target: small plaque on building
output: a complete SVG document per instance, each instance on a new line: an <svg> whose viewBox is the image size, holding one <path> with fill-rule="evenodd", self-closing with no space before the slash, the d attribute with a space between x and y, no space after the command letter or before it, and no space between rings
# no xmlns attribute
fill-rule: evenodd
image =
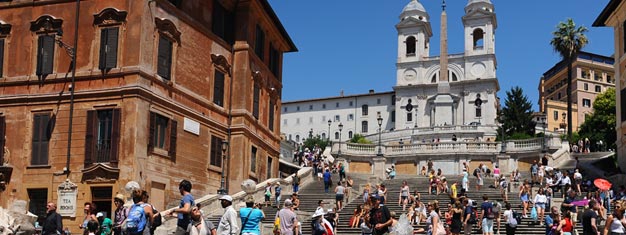
<svg viewBox="0 0 626 235"><path fill-rule="evenodd" d="M184 120L184 130L193 134L198 135L200 134L200 126L199 122L193 120L185 117Z"/></svg>
<svg viewBox="0 0 626 235"><path fill-rule="evenodd" d="M73 183L68 179L59 185L57 193L58 193L57 208L57 212L62 216L72 217L76 217L77 197L77 185Z"/></svg>

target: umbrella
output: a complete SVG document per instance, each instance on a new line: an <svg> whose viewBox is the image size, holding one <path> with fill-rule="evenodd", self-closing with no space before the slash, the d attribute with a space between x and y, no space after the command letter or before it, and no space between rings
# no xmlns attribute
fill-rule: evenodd
<svg viewBox="0 0 626 235"><path fill-rule="evenodd" d="M588 199L584 199L582 200L574 201L570 204L572 204L576 206L584 206L588 205L589 201Z"/></svg>
<svg viewBox="0 0 626 235"><path fill-rule="evenodd" d="M606 190L610 189L612 185L608 180L600 178L594 180L594 185L598 188L602 190Z"/></svg>

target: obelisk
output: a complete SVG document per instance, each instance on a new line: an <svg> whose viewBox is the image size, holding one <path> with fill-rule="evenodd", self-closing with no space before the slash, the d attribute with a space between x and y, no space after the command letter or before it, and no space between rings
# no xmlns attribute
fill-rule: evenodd
<svg viewBox="0 0 626 235"><path fill-rule="evenodd" d="M434 125L438 126L447 125L454 125L454 118L455 114L453 109L454 101L450 93L450 86L448 76L448 65L447 42L447 15L445 9L446 5L445 0L443 0L442 7L440 31L441 29L440 46L440 63L439 80L437 86L437 94L434 102L435 108L433 111L434 117Z"/></svg>

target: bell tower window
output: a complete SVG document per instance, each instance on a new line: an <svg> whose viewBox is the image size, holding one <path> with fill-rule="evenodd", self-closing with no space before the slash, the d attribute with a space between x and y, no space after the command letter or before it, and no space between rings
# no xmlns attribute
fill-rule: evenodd
<svg viewBox="0 0 626 235"><path fill-rule="evenodd" d="M483 44L484 32L482 29L478 28L474 30L472 36L473 34L473 48L476 49L481 49L483 48Z"/></svg>
<svg viewBox="0 0 626 235"><path fill-rule="evenodd" d="M406 40L406 55L409 56L415 56L416 50L416 41L415 37L411 36L409 36Z"/></svg>

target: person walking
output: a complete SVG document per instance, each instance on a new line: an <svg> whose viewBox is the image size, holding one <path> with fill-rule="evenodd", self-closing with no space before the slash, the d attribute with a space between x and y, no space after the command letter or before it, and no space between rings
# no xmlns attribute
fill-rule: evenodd
<svg viewBox="0 0 626 235"><path fill-rule="evenodd" d="M281 199L281 195L282 187L281 188L280 182L276 182L274 190L275 199L275 203L274 203L276 208L279 208L280 203Z"/></svg>
<svg viewBox="0 0 626 235"><path fill-rule="evenodd" d="M468 198L464 198L463 200L464 210L463 226L464 234L466 235L470 235L472 230L472 226L476 223L476 217L474 213L474 209Z"/></svg>
<svg viewBox="0 0 626 235"><path fill-rule="evenodd" d="M331 178L332 176L329 169L326 169L324 173L323 172L324 188L326 195L329 191L329 189L332 185L331 184Z"/></svg>
<svg viewBox="0 0 626 235"><path fill-rule="evenodd" d="M495 216L493 212L493 208L494 206L492 202L488 201L488 199L487 195L483 195L483 202L481 205L481 211L480 218L478 223L479 227L482 227L483 234L486 235L493 235L493 227Z"/></svg>
<svg viewBox="0 0 626 235"><path fill-rule="evenodd" d="M539 217L540 225L541 227L543 224L543 222L545 210L547 202L547 198L545 194L545 192L543 188L539 188L537 193L534 198L533 203L535 206Z"/></svg>
<svg viewBox="0 0 626 235"><path fill-rule="evenodd" d="M347 180L345 181L346 185L346 189L345 202L348 203L350 199L354 182L351 176L347 176Z"/></svg>
<svg viewBox="0 0 626 235"><path fill-rule="evenodd" d="M562 208L564 212L568 212L571 214L571 218L573 223L573 226L576 226L578 215L577 210L577 206L572 203L576 200L576 195L577 193L575 191L571 190L568 194L568 195L565 199L561 205Z"/></svg>
<svg viewBox="0 0 626 235"><path fill-rule="evenodd" d="M517 220L515 217L515 213L514 212L511 208L511 204L507 201L505 204L505 209L506 209L503 214L503 215L505 219L505 226L506 234L509 235L514 235L518 225Z"/></svg>
<svg viewBox="0 0 626 235"><path fill-rule="evenodd" d="M237 220L237 213L232 205L232 197L228 195L222 195L219 199L222 207L225 211L220 220L217 229L217 235L234 235L239 234L240 230Z"/></svg>
<svg viewBox="0 0 626 235"><path fill-rule="evenodd" d="M297 193L299 191L300 177L298 176L298 172L296 171L292 179L293 193Z"/></svg>
<svg viewBox="0 0 626 235"><path fill-rule="evenodd" d="M63 234L63 229L62 218L56 211L57 208L55 203L51 202L48 202L46 206L46 218L43 224L41 234L44 235L52 235Z"/></svg>
<svg viewBox="0 0 626 235"><path fill-rule="evenodd" d="M530 195L529 191L530 191L527 181L525 180L523 184L520 186L519 197L522 202L523 212L523 217L526 218L528 217L527 212L528 214L528 208L530 199Z"/></svg>
<svg viewBox="0 0 626 235"><path fill-rule="evenodd" d="M596 211L600 210L599 205L599 203L592 199L593 200L590 200L588 204L589 208L583 213L582 218L583 235L598 235L597 220L598 222L598 215Z"/></svg>
<svg viewBox="0 0 626 235"><path fill-rule="evenodd" d="M407 181L405 179L402 184L399 195L398 206L402 205L402 211L404 211L406 210L406 206L408 203L410 191Z"/></svg>
<svg viewBox="0 0 626 235"><path fill-rule="evenodd" d="M363 191L362 198L363 196L363 203L366 203L369 199L370 195L371 187L370 183L367 183L364 188Z"/></svg>
<svg viewBox="0 0 626 235"><path fill-rule="evenodd" d="M459 235L461 231L463 224L462 220L463 210L461 203L459 201L455 201L454 204L454 209L452 209L452 220L450 226L450 233L453 235Z"/></svg>
<svg viewBox="0 0 626 235"><path fill-rule="evenodd" d="M116 207L116 209L114 213L114 221L113 234L116 235L122 235L122 231L121 230L124 220L126 220L128 214L128 210L124 207L124 203L125 199L123 194L117 194L114 199L114 203Z"/></svg>
<svg viewBox="0 0 626 235"><path fill-rule="evenodd" d="M297 228L298 221L296 215L292 209L293 204L290 199L286 199L284 203L284 208L277 212L276 216L279 220L279 224L278 229L280 235L295 235L295 231L298 231Z"/></svg>
<svg viewBox="0 0 626 235"><path fill-rule="evenodd" d="M429 203L428 204L427 209L428 213L428 217L426 221L427 225L427 233L430 234L434 235L445 234L446 232L441 230L443 230L443 225L440 225L443 223L440 218L439 213L438 201L433 201Z"/></svg>
<svg viewBox="0 0 626 235"><path fill-rule="evenodd" d="M343 208L343 203L345 192L345 187L343 187L342 182L338 182L336 187L334 190L336 198L336 204L337 212L340 212Z"/></svg>
<svg viewBox="0 0 626 235"><path fill-rule="evenodd" d="M191 193L192 185L190 181L186 180L182 180L179 184L179 193L183 196L179 204L179 208L174 209L169 212L169 215L172 216L176 213L177 219L177 227L175 231L175 235L188 235L187 229L191 222L191 211L193 206L195 206L195 202L194 198Z"/></svg>
<svg viewBox="0 0 626 235"><path fill-rule="evenodd" d="M323 224L323 217L324 213L322 212L318 212L316 211L312 216L311 226L312 230L312 235L327 235L327 233L325 228Z"/></svg>
<svg viewBox="0 0 626 235"><path fill-rule="evenodd" d="M482 168L483 164L481 163L478 168L474 170L474 175L477 179L477 183L476 188L477 191L480 191L483 184L483 178L485 173L483 173Z"/></svg>
<svg viewBox="0 0 626 235"><path fill-rule="evenodd" d="M389 210L386 206L382 205L381 197L370 197L373 206L370 211L370 216L369 214L370 219L369 223L373 228L373 235L383 235L389 233L389 228L392 224L392 220L391 215Z"/></svg>
<svg viewBox="0 0 626 235"><path fill-rule="evenodd" d="M265 218L265 214L259 207L259 205L255 205L254 198L249 198L246 202L246 207L239 210L239 214L241 221L241 235L260 235L261 231L259 225L260 222Z"/></svg>

